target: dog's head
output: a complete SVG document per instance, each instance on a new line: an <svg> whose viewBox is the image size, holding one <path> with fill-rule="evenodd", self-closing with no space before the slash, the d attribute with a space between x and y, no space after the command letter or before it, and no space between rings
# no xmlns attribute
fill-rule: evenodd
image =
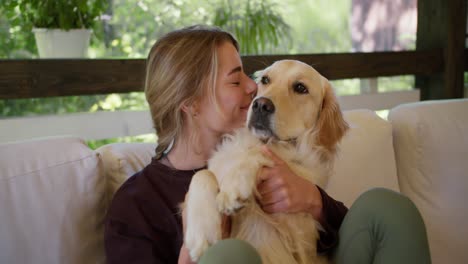
<svg viewBox="0 0 468 264"><path fill-rule="evenodd" d="M322 147L326 150L334 152L336 145L349 127L344 120L332 88L328 80L322 76L312 67L299 61L289 60L282 60L257 73L258 92L248 112L247 125L254 135L263 140L299 141L307 141L309 145L316 147Z"/></svg>

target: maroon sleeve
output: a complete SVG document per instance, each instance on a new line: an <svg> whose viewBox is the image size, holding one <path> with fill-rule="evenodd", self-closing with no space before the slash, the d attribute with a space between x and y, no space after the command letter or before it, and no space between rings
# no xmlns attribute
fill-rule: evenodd
<svg viewBox="0 0 468 264"><path fill-rule="evenodd" d="M338 241L338 233L339 229L348 210L346 206L341 202L337 201L332 198L322 189L318 186L322 199L322 212L323 222L322 224L323 230L319 231L320 237L319 241L317 243L317 249L319 254L329 254L333 248L337 245Z"/></svg>
<svg viewBox="0 0 468 264"><path fill-rule="evenodd" d="M121 188L115 195L108 211L105 221L105 225L104 240L107 263L117 264L118 263L177 263L178 253L171 248L173 239L168 230L174 229L162 220L164 215L158 207L148 209L148 204L158 204L158 201L146 202L131 194L134 190L130 188ZM159 213L162 217L156 217Z"/></svg>
<svg viewBox="0 0 468 264"><path fill-rule="evenodd" d="M142 232L130 224L111 219L108 219L105 225L105 247L107 263L162 263L167 263L162 257L160 253L154 252L153 242L148 239Z"/></svg>

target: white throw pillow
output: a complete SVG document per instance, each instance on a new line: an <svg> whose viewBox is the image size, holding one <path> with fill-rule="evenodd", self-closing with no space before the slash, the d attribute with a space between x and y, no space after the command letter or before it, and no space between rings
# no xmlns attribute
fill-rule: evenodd
<svg viewBox="0 0 468 264"><path fill-rule="evenodd" d="M155 153L156 145L155 143L113 143L101 147L96 150L99 154L103 162L103 165L108 183L108 194L112 196L125 180L132 176L134 174L142 169L151 162L151 160Z"/></svg>
<svg viewBox="0 0 468 264"><path fill-rule="evenodd" d="M341 201L347 206L351 206L358 196L364 192L374 187L383 187L397 191L399 190L398 185L396 167L392 139L392 128L390 123L377 116L373 111L367 110L353 110L344 112L345 119L350 126L350 129L341 142L339 155L335 163L335 174L331 177L326 190L334 199Z"/></svg>
<svg viewBox="0 0 468 264"><path fill-rule="evenodd" d="M45 263L49 264L70 263L104 263L103 232L103 222L106 205L105 198L105 181L101 174L98 156L80 139L67 137L65 138L49 138L4 144L0 145L0 263Z"/></svg>

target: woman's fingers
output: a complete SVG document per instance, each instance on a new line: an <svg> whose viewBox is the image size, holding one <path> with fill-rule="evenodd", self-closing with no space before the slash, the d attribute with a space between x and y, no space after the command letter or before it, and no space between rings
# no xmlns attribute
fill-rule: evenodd
<svg viewBox="0 0 468 264"><path fill-rule="evenodd" d="M263 166L265 167L261 167L257 174L257 182L260 183L269 179L270 177L271 179L272 173L271 168L267 167Z"/></svg>
<svg viewBox="0 0 468 264"><path fill-rule="evenodd" d="M278 189L271 190L271 191L267 193L261 194L258 200L259 200L262 206L270 205L281 201L284 199L288 199L287 198L286 190L282 188L278 188Z"/></svg>
<svg viewBox="0 0 468 264"><path fill-rule="evenodd" d="M287 212L289 207L288 200L282 200L282 201L271 204L264 206L262 206L263 211L264 211L267 213L272 213Z"/></svg>
<svg viewBox="0 0 468 264"><path fill-rule="evenodd" d="M257 189L260 194L263 195L270 192L282 187L284 185L283 181L279 178L271 178L261 182L257 185Z"/></svg>

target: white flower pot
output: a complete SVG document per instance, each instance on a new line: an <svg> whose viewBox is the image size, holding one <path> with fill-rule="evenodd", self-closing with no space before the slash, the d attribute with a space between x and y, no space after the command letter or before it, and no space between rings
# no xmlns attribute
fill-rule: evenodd
<svg viewBox="0 0 468 264"><path fill-rule="evenodd" d="M39 53L40 58L82 58L87 57L87 53L90 37L92 30L88 29L72 29L67 31L59 29L34 28L33 31L35 35L36 43Z"/></svg>

